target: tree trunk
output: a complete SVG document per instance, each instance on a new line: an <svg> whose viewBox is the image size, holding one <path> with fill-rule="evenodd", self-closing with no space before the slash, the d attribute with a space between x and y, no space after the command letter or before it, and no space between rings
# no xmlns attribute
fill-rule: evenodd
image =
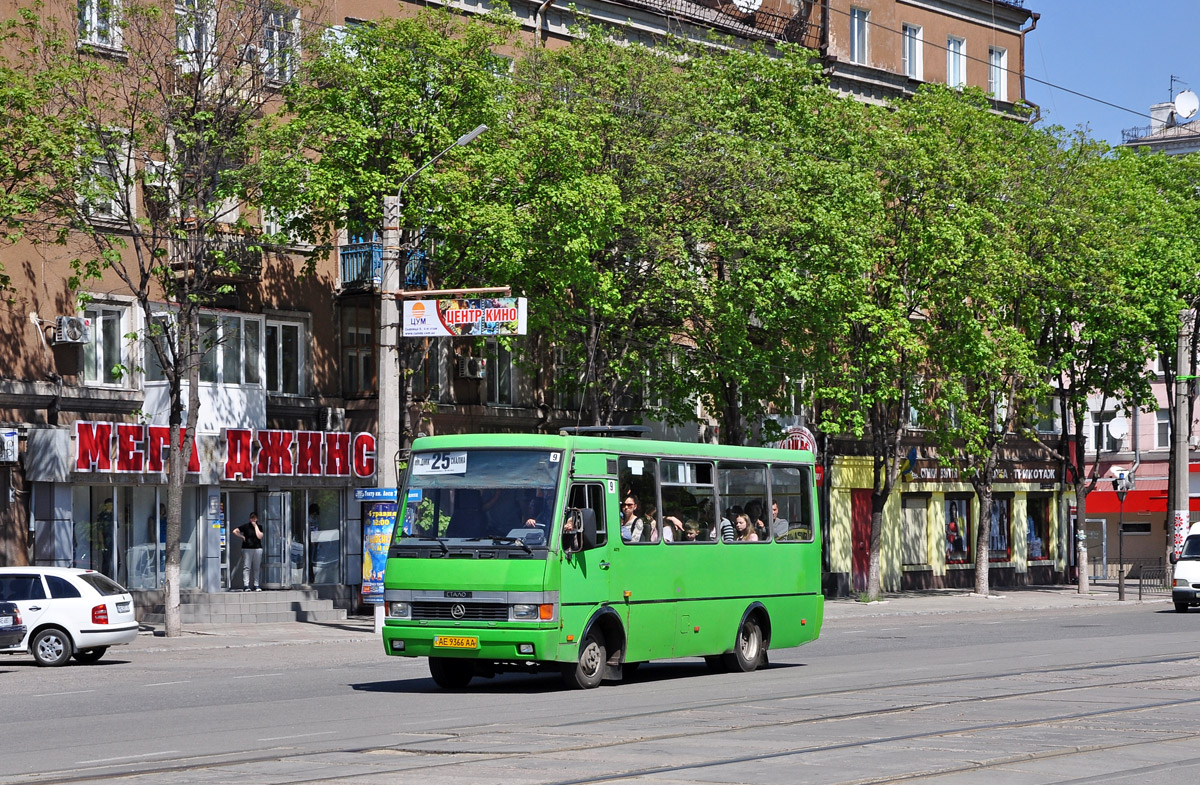
<svg viewBox="0 0 1200 785"><path fill-rule="evenodd" d="M989 595L990 590L989 559L993 495L991 483L980 483L976 488L976 493L979 500L979 524L977 528L977 534L975 552L975 593L985 597Z"/></svg>
<svg viewBox="0 0 1200 785"><path fill-rule="evenodd" d="M881 577L881 551L882 529L884 510L887 500L887 495L876 490L872 497L872 508L871 527L869 547L869 563L867 587L867 599L872 602L879 600L882 594Z"/></svg>

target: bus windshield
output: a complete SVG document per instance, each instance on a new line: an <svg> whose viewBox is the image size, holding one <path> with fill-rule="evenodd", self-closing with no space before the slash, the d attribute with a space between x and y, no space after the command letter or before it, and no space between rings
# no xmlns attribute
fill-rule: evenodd
<svg viewBox="0 0 1200 785"><path fill-rule="evenodd" d="M410 466L402 526L397 527L395 541L410 544L423 540L447 546L476 546L482 541L525 548L547 545L557 512L556 493L562 461L562 451L506 450L466 450L414 453Z"/></svg>

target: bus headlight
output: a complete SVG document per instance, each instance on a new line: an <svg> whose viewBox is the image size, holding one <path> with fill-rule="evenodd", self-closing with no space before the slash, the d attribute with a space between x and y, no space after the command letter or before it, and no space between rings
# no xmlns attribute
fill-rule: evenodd
<svg viewBox="0 0 1200 785"><path fill-rule="evenodd" d="M516 620L536 620L538 617L538 605L534 604L514 604L512 607L512 617Z"/></svg>
<svg viewBox="0 0 1200 785"><path fill-rule="evenodd" d="M407 602L397 602L393 601L388 603L388 617L392 618L407 619L411 617L411 605Z"/></svg>

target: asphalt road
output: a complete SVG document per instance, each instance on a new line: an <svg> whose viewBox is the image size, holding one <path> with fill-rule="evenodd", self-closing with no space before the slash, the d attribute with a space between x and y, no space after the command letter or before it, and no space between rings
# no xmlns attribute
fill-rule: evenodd
<svg viewBox="0 0 1200 785"><path fill-rule="evenodd" d="M1176 614L1162 603L984 613L971 612L830 619L818 643L771 654L771 668L754 674L710 674L699 660L643 665L635 681L584 692L564 691L555 676L508 675L474 682L463 692L436 689L423 661L386 657L372 640L171 649L146 641L110 653L97 665L39 670L29 658L0 658L0 783L65 782L182 783L581 783L608 782L699 783L1141 783L1161 775L1178 782L1200 781L1200 658L1200 613Z"/></svg>

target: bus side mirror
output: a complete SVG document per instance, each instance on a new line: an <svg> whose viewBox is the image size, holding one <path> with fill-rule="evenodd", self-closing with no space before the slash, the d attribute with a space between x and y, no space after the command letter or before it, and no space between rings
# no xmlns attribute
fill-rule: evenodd
<svg viewBox="0 0 1200 785"><path fill-rule="evenodd" d="M588 508L581 508L578 510L583 540L582 549L592 549L597 547L597 532L596 515L595 510Z"/></svg>
<svg viewBox="0 0 1200 785"><path fill-rule="evenodd" d="M563 529L561 537L562 549L565 554L572 554L580 552L584 546L581 528L581 520L580 511L575 508L568 508L563 525Z"/></svg>

